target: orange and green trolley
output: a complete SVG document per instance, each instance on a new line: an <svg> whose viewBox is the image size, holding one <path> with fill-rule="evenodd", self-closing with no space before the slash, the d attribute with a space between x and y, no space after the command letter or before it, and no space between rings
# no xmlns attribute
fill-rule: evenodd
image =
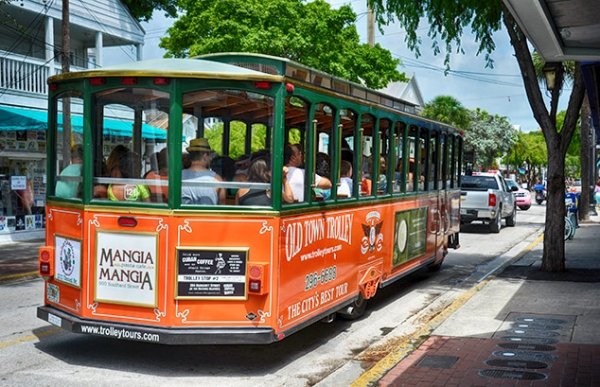
<svg viewBox="0 0 600 387"><path fill-rule="evenodd" d="M39 269L44 281L44 304L38 308L38 317L71 332L165 344L248 344L277 342L309 325L336 315L351 319L360 317L377 290L421 268L439 269L449 248L458 248L461 164L463 137L459 130L418 116L415 105L285 59L255 54L225 53L190 59L150 60L96 70L60 74L49 79L49 110L46 239L39 253ZM293 169L304 181L289 194L287 177ZM295 163L292 169L288 149L296 149ZM259 194L260 200L243 200L249 193Z"/></svg>

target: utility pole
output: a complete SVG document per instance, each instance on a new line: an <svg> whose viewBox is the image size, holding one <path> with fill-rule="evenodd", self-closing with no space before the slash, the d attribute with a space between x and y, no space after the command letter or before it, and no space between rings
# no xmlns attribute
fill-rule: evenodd
<svg viewBox="0 0 600 387"><path fill-rule="evenodd" d="M374 16L372 8L367 4L367 25L368 43L370 47L374 47L375 43L374 24Z"/></svg>
<svg viewBox="0 0 600 387"><path fill-rule="evenodd" d="M62 70L64 74L70 71L70 32L69 9L69 0L62 0L62 64Z"/></svg>
<svg viewBox="0 0 600 387"><path fill-rule="evenodd" d="M62 103L63 125L62 150L62 162L61 169L67 166L71 160L71 152L72 140L70 98L65 96ZM61 57L62 67L62 72L66 73L70 72L70 31L69 8L69 0L62 0L62 53Z"/></svg>

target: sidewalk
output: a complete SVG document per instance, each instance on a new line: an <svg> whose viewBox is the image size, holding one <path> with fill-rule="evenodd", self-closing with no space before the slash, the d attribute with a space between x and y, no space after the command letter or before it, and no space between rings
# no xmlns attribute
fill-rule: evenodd
<svg viewBox="0 0 600 387"><path fill-rule="evenodd" d="M27 278L37 276L38 272L38 248L44 243L44 239L38 239L11 243L0 243L0 281L11 280L19 278Z"/></svg>
<svg viewBox="0 0 600 387"><path fill-rule="evenodd" d="M521 258L492 279L461 307L435 329L421 345L387 372L378 382L378 386L600 386L600 287L600 218L595 215L589 223L581 224L574 239L566 242L566 273L556 274L540 272L543 242L539 244Z"/></svg>

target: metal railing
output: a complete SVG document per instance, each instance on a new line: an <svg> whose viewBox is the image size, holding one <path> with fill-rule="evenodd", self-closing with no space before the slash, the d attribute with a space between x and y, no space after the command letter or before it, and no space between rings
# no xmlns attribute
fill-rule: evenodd
<svg viewBox="0 0 600 387"><path fill-rule="evenodd" d="M11 54L4 51L0 51L0 92L12 91L35 94L47 95L48 90L47 85L47 79L50 75L54 75L61 72L60 63L55 62L53 74L50 74L51 70L50 62L38 58L34 58L26 56ZM84 68L71 66L73 70L80 70Z"/></svg>

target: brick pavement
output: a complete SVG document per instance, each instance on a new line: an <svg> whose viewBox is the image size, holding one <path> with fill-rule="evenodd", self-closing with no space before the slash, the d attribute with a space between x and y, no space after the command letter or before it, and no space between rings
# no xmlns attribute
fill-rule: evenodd
<svg viewBox="0 0 600 387"><path fill-rule="evenodd" d="M432 336L418 348L385 375L379 382L379 386L384 387L408 386L412 387L457 386L589 386L600 386L600 345L558 343L544 347L545 361L525 360L503 360L499 353L512 354L520 352L502 347L503 341L496 339L468 338L462 337ZM529 353L541 351L524 351Z"/></svg>

